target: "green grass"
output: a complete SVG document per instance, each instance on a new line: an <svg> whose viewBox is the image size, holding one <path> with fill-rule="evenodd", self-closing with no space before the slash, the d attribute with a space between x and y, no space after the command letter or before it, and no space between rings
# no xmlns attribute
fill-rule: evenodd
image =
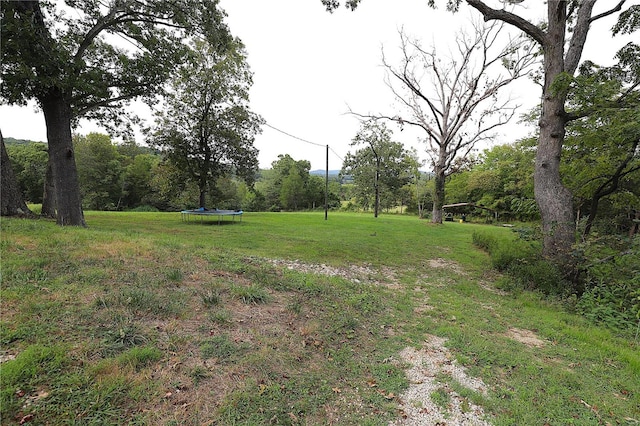
<svg viewBox="0 0 640 426"><path fill-rule="evenodd" d="M397 398L408 385L398 355L405 346L420 347L430 334L446 337L449 350L470 374L486 382L489 393L483 397L441 377L441 392L434 392L435 401L446 407L449 388L485 409L494 425L532 424L631 425L640 420L640 352L637 341L620 338L607 329L595 327L537 294L524 291L512 294L497 292L493 283L506 279L492 270L488 256L472 244L472 232L482 230L504 239L510 235L506 228L448 222L438 227L412 217L330 213L326 222L322 213L247 213L240 224L181 222L178 214L86 212L88 229L61 228L48 221L1 219L2 270L0 340L3 355L16 357L1 363L1 424L16 424L30 414L34 424L144 424L148 425L249 424L386 424L397 417ZM272 259L346 269L357 265L356 282L348 277L314 274L273 265ZM545 343L533 347L512 338L513 328L532 332Z"/></svg>

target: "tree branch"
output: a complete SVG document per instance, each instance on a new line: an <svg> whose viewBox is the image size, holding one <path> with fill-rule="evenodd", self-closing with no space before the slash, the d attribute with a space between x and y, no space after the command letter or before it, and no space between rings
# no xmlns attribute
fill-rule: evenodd
<svg viewBox="0 0 640 426"><path fill-rule="evenodd" d="M547 44L547 34L541 29L525 19L519 16L504 10L499 10L490 8L482 0L466 0L469 5L479 11L484 17L484 21L495 20L502 21L514 26L527 34L543 46Z"/></svg>
<svg viewBox="0 0 640 426"><path fill-rule="evenodd" d="M589 19L589 23L591 23L597 20L608 16L614 13L619 12L626 1L627 0L620 0L620 2L613 8L608 11L602 13L592 17Z"/></svg>
<svg viewBox="0 0 640 426"><path fill-rule="evenodd" d="M584 0L578 8L576 22L568 49L565 56L564 70L573 76L581 58L589 29L593 8L597 0Z"/></svg>

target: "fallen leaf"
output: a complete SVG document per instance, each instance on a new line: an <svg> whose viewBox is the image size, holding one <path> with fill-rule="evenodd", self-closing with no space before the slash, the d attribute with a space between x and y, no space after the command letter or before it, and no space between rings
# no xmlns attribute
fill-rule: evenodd
<svg viewBox="0 0 640 426"><path fill-rule="evenodd" d="M332 388L333 392L336 393L341 393L341 389L340 389L336 387Z"/></svg>
<svg viewBox="0 0 640 426"><path fill-rule="evenodd" d="M33 414L29 414L23 417L22 418L19 423L21 425L25 424L29 422L34 419L34 415Z"/></svg>

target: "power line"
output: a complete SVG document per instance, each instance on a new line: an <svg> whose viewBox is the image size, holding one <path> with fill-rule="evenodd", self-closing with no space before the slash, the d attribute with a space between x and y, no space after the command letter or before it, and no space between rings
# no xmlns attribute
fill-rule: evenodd
<svg viewBox="0 0 640 426"><path fill-rule="evenodd" d="M325 147L326 145L315 143L296 136L286 132L273 126L268 123L263 123L268 127L272 128L272 129L277 131L290 137L309 144L321 147Z"/></svg>
<svg viewBox="0 0 640 426"><path fill-rule="evenodd" d="M344 163L344 159L338 154L329 146L330 151L342 162Z"/></svg>
<svg viewBox="0 0 640 426"><path fill-rule="evenodd" d="M332 148L328 145L325 145L313 142L299 137L291 134L287 132L275 127L270 124L265 122L264 125L285 135L305 143L320 147L328 147L331 152L342 162L344 162L344 159Z"/></svg>

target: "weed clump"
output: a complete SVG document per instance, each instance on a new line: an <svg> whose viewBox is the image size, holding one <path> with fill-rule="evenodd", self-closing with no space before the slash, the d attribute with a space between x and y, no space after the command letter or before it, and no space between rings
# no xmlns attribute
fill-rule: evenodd
<svg viewBox="0 0 640 426"><path fill-rule="evenodd" d="M226 335L218 335L204 341L200 346L202 357L206 359L215 358L221 363L229 362L237 355L239 355L247 349L245 345L235 343L235 342Z"/></svg>
<svg viewBox="0 0 640 426"><path fill-rule="evenodd" d="M250 304L256 304L267 303L270 299L269 295L265 288L260 285L254 284L248 286L243 286L233 285L231 288L231 292L236 298L241 299L243 303Z"/></svg>

